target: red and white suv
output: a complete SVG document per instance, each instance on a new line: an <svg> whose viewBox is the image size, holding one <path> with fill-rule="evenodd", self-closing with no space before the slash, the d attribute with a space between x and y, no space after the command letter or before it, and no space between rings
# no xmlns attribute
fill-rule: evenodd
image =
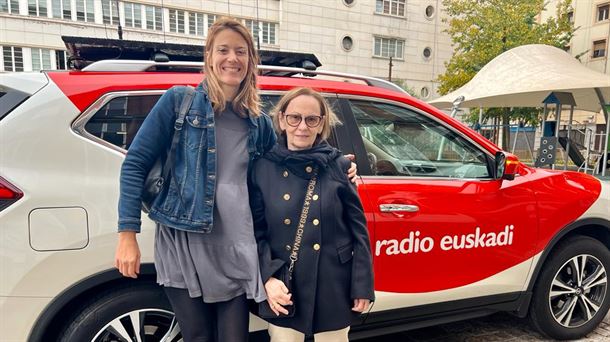
<svg viewBox="0 0 610 342"><path fill-rule="evenodd" d="M308 77L260 76L260 94L268 110L284 91L296 86L314 87L325 94L344 124L335 129L330 141L346 153L355 153L360 174L359 191L366 213L374 258L376 302L371 312L353 325L351 338L369 336L387 327L406 329L506 311L529 317L542 333L557 339L579 338L596 328L609 309L608 274L610 266L610 185L585 174L527 167L467 127L434 108L397 90L380 80L363 78L362 84ZM0 87L0 334L5 341L176 341L180 335L166 299L155 282L152 252L154 225L146 220L140 238L144 264L138 280L123 278L113 267L116 232L119 170L123 157L142 121L161 94L174 84L198 84L203 76L198 73L163 71L133 71L156 67L155 62L116 65L112 63L96 63L82 71L2 74ZM264 321L252 319L251 331L265 330ZM285 73L318 73L310 70L293 70Z"/></svg>

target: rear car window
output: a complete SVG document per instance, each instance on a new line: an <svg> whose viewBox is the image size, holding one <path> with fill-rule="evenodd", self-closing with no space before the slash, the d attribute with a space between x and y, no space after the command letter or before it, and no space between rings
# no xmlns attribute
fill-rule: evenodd
<svg viewBox="0 0 610 342"><path fill-rule="evenodd" d="M123 149L128 149L136 134L145 118L160 97L162 95L149 95L123 96L114 98L108 102L99 110L94 115L85 125L85 130L89 133L105 141Z"/></svg>
<svg viewBox="0 0 610 342"><path fill-rule="evenodd" d="M29 97L29 94L6 86L0 85L0 120L2 119Z"/></svg>

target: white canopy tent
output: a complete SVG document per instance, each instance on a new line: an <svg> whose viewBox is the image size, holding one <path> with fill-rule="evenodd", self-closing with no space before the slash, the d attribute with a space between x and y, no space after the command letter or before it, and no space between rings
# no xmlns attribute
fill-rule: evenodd
<svg viewBox="0 0 610 342"><path fill-rule="evenodd" d="M610 124L608 113L602 104L610 102L610 76L587 68L566 52L556 47L538 44L531 44L517 47L503 53L495 58L481 69L472 80L460 88L448 94L428 102L438 108L450 108L457 97L464 96L461 107L543 107L542 101L552 92L567 92L572 93L578 109L596 112L603 110L606 121L606 150L608 143L608 131Z"/></svg>

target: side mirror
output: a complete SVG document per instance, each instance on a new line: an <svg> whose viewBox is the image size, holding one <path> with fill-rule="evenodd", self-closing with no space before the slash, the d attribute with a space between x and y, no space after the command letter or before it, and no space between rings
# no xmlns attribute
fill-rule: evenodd
<svg viewBox="0 0 610 342"><path fill-rule="evenodd" d="M497 151L495 157L495 178L497 179L514 180L519 162L518 158L514 155L507 152L501 151Z"/></svg>

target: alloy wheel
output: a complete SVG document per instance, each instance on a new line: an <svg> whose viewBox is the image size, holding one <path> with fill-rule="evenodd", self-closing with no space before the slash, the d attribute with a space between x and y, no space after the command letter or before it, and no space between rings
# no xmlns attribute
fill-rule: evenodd
<svg viewBox="0 0 610 342"><path fill-rule="evenodd" d="M93 338L91 342L181 342L182 338L179 327L172 312L166 310L152 309L146 309L134 310L114 319L101 329Z"/></svg>
<svg viewBox="0 0 610 342"><path fill-rule="evenodd" d="M607 271L601 262L594 256L587 254L582 254L573 257L563 264L553 279L549 294L549 304L552 315L556 322L567 328L575 328L583 325L590 321L600 309L607 293Z"/></svg>

